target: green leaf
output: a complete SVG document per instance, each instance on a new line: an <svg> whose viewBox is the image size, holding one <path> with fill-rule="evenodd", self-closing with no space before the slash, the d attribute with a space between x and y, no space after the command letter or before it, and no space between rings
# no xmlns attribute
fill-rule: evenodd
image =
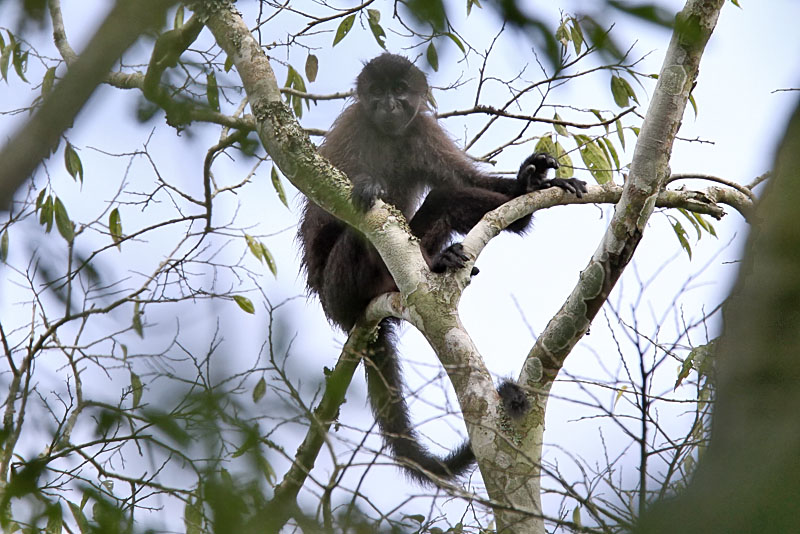
<svg viewBox="0 0 800 534"><path fill-rule="evenodd" d="M5 263L7 259L8 255L9 245L9 240L8 231L6 230L0 238L0 262Z"/></svg>
<svg viewBox="0 0 800 534"><path fill-rule="evenodd" d="M471 11L472 7L472 6L476 6L480 9L482 9L482 5L481 5L479 0L467 0L467 13L468 17Z"/></svg>
<svg viewBox="0 0 800 534"><path fill-rule="evenodd" d="M21 43L17 42L15 45L12 55L12 62L14 67L17 74L24 82L28 83L28 80L25 78L24 73L27 68L28 55L28 51L21 53Z"/></svg>
<svg viewBox="0 0 800 534"><path fill-rule="evenodd" d="M584 135L577 134L573 136L577 143L581 157L583 161L595 179L600 184L604 184L610 181L612 177L610 168L610 164L603 149L588 137Z"/></svg>
<svg viewBox="0 0 800 534"><path fill-rule="evenodd" d="M253 255L260 261L265 262L274 276L277 276L277 268L273 257L264 243L259 241L245 233L245 237L248 247ZM238 297L234 296L234 300ZM252 304L249 305L252 309ZM249 311L246 308L245 311ZM248 313L253 313L252 311Z"/></svg>
<svg viewBox="0 0 800 534"><path fill-rule="evenodd" d="M692 358L693 360L693 354L691 353L683 362L679 371L673 390L674 392L680 386L684 379L688 377L693 367Z"/></svg>
<svg viewBox="0 0 800 534"><path fill-rule="evenodd" d="M379 23L380 19L380 12L376 9L368 9L368 24L373 35L381 48L386 49L385 41L386 35L384 30Z"/></svg>
<svg viewBox="0 0 800 534"><path fill-rule="evenodd" d="M45 200L46 189L42 189L37 197L35 208L37 210L41 209L42 206Z"/></svg>
<svg viewBox="0 0 800 534"><path fill-rule="evenodd" d="M555 129L558 134L564 136L569 136L568 132L566 128L567 127L562 124L554 124ZM562 121L562 119L557 112L556 112L554 116L554 120L557 121Z"/></svg>
<svg viewBox="0 0 800 534"><path fill-rule="evenodd" d="M253 303L246 297L239 295L234 295L233 299L242 310L250 314L255 314L255 309Z"/></svg>
<svg viewBox="0 0 800 534"><path fill-rule="evenodd" d="M615 103L620 107L628 107L631 98L638 104L638 99L628 81L621 77L613 75L611 79L611 90Z"/></svg>
<svg viewBox="0 0 800 534"><path fill-rule="evenodd" d="M444 34L444 35L450 38L456 45L461 51L464 54L466 54L466 50L464 45L461 41L455 34L448 32Z"/></svg>
<svg viewBox="0 0 800 534"><path fill-rule="evenodd" d="M615 122L615 125L620 142L622 148L625 149L625 145L624 130L620 120L618 118Z"/></svg>
<svg viewBox="0 0 800 534"><path fill-rule="evenodd" d="M140 404L141 399L143 390L143 386L140 377L132 371L130 373L131 386L133 397L133 402L132 407L137 408Z"/></svg>
<svg viewBox="0 0 800 534"><path fill-rule="evenodd" d="M263 262L263 254L260 243L254 238L248 234L245 233L245 237L248 247L253 255L261 262Z"/></svg>
<svg viewBox="0 0 800 534"><path fill-rule="evenodd" d="M258 403L264 396L266 392L266 382L263 376L262 376L256 385L253 391L252 397L254 403Z"/></svg>
<svg viewBox="0 0 800 534"><path fill-rule="evenodd" d="M186 534L202 534L203 518L202 502L197 498L191 498L186 503L184 509L184 522L186 530Z"/></svg>
<svg viewBox="0 0 800 534"><path fill-rule="evenodd" d="M560 166L556 169L555 176L558 178L570 178L574 176L574 166L571 158L559 141L555 141L555 154Z"/></svg>
<svg viewBox="0 0 800 534"><path fill-rule="evenodd" d="M555 145L552 138L552 134L546 134L540 138L535 146L534 151L536 153L546 153L551 155L555 155Z"/></svg>
<svg viewBox="0 0 800 534"><path fill-rule="evenodd" d="M123 236L122 230L121 219L118 208L114 208L111 212L109 216L109 231L111 235L113 241L117 247L117 248L121 250L121 243Z"/></svg>
<svg viewBox="0 0 800 534"><path fill-rule="evenodd" d="M282 203L288 208L288 203L285 191L280 180L277 170L275 166L273 166L271 172L271 179L273 187Z"/></svg>
<svg viewBox="0 0 800 534"><path fill-rule="evenodd" d="M233 59L231 56L227 56L225 61L224 64L224 70L226 73L230 71L234 64Z"/></svg>
<svg viewBox="0 0 800 534"><path fill-rule="evenodd" d="M603 145L606 149L608 154L610 155L614 162L615 168L620 169L620 164L619 160L618 155L615 148L614 149L613 144L607 137L601 138Z"/></svg>
<svg viewBox="0 0 800 534"><path fill-rule="evenodd" d="M351 14L342 20L337 29L334 38L332 46L334 46L340 42L349 32L352 28L355 20L355 14Z"/></svg>
<svg viewBox="0 0 800 534"><path fill-rule="evenodd" d="M305 83L301 75L290 65L288 68L287 76L286 87L290 87L302 92L307 92ZM288 101L291 105L295 114L298 118L302 117L303 110L302 108L303 98L293 95L288 95Z"/></svg>
<svg viewBox="0 0 800 534"><path fill-rule="evenodd" d="M690 260L692 257L692 253L690 244L688 240L687 234L680 222L676 221L672 225L674 231L682 247L687 253Z"/></svg>
<svg viewBox="0 0 800 534"><path fill-rule="evenodd" d="M176 29L181 28L184 24L184 19L185 13L183 5L180 5L176 11L174 18L173 27Z"/></svg>
<svg viewBox="0 0 800 534"><path fill-rule="evenodd" d="M612 405L612 411L616 405L625 392L628 388L628 386L627 385L623 385L616 393L614 401Z"/></svg>
<svg viewBox="0 0 800 534"><path fill-rule="evenodd" d="M71 143L67 142L67 144L64 152L65 166L68 172L76 181L79 179L82 185L84 173L81 160Z"/></svg>
<svg viewBox="0 0 800 534"><path fill-rule="evenodd" d="M572 519L573 523L579 527L583 526L582 525L581 520L580 506L576 506L573 511L572 515Z"/></svg>
<svg viewBox="0 0 800 534"><path fill-rule="evenodd" d="M263 474L265 479L271 484L274 484L276 477L274 470L265 457L261 453L256 457L259 470Z"/></svg>
<svg viewBox="0 0 800 534"><path fill-rule="evenodd" d="M559 163L559 167L556 171L556 177L561 178L568 178L573 176L574 170L571 159L560 143L554 142L551 133L541 137L534 148L534 152L540 152L549 154L555 157Z"/></svg>
<svg viewBox="0 0 800 534"><path fill-rule="evenodd" d="M274 258L269 251L265 245L261 241L260 243L263 257L273 275L273 276L277 277L277 267Z"/></svg>
<svg viewBox="0 0 800 534"><path fill-rule="evenodd" d="M585 41L582 30L578 22L575 18L571 18L571 34L572 40L576 55L580 55L582 49L582 45Z"/></svg>
<svg viewBox="0 0 800 534"><path fill-rule="evenodd" d="M48 194L40 209L40 214L39 221L41 225L46 226L45 232L48 233L52 230L53 222L53 200L52 196Z"/></svg>
<svg viewBox="0 0 800 534"><path fill-rule="evenodd" d="M90 530L90 525L81 508L73 502L67 501L69 507L79 531L83 534L87 534Z"/></svg>
<svg viewBox="0 0 800 534"><path fill-rule="evenodd" d="M701 214L694 212L688 212L691 217L695 220L700 227L710 234L716 238L717 236L716 232L712 224L704 218Z"/></svg>
<svg viewBox="0 0 800 534"><path fill-rule="evenodd" d="M134 308L132 322L132 326L134 330L139 336L141 338L143 338L143 327L142 318L143 312L140 312L140 306L139 302L134 302Z"/></svg>
<svg viewBox="0 0 800 534"><path fill-rule="evenodd" d="M306 61L305 66L305 71L306 77L310 82L314 82L317 76L318 72L319 64L317 56L313 54L309 54Z"/></svg>
<svg viewBox="0 0 800 534"><path fill-rule="evenodd" d="M4 47L0 56L0 75L2 75L2 78L7 81L7 76L9 63L13 50L13 44L9 44Z"/></svg>
<svg viewBox="0 0 800 534"><path fill-rule="evenodd" d="M678 208L678 211L687 218L687 219L694 228L697 234L698 241L702 236L701 231L701 226L698 222L692 215L690 212L682 208Z"/></svg>
<svg viewBox="0 0 800 534"><path fill-rule="evenodd" d="M571 39L571 33L567 29L567 21L563 20L557 29L555 33L555 38L560 42L563 47L567 47L568 44Z"/></svg>
<svg viewBox="0 0 800 534"><path fill-rule="evenodd" d="M255 429L246 429L248 430L245 435L245 438L241 446L232 454L232 458L236 458L240 457L249 451L255 449L257 453L257 450L259 442L259 438L257 433Z"/></svg>
<svg viewBox="0 0 800 534"><path fill-rule="evenodd" d="M48 519L44 532L47 534L62 534L63 528L63 522L62 509L60 503L46 506L46 512Z"/></svg>
<svg viewBox="0 0 800 534"><path fill-rule="evenodd" d="M633 99L638 105L640 103L639 102L634 90L627 80L623 78L622 81L625 88L627 92L629 97Z"/></svg>
<svg viewBox="0 0 800 534"><path fill-rule="evenodd" d="M696 101L693 95L690 92L689 97L689 101L693 109L695 117L696 118L698 114L698 109Z"/></svg>
<svg viewBox="0 0 800 534"><path fill-rule="evenodd" d="M278 277L278 266L275 262L275 258L272 257L272 253L268 250L266 245L263 243L261 243L261 252L264 256L264 261L267 261L267 266L272 273L272 276Z"/></svg>
<svg viewBox="0 0 800 534"><path fill-rule="evenodd" d="M207 100L210 107L216 111L220 111L219 94L219 90L214 72L207 73Z"/></svg>
<svg viewBox="0 0 800 534"><path fill-rule="evenodd" d="M74 236L74 225L69 218L66 208L58 197L56 197L53 204L56 226L59 232L68 243L72 243Z"/></svg>
<svg viewBox="0 0 800 534"><path fill-rule="evenodd" d="M626 107L629 101L629 97L626 92L624 86L622 78L612 74L611 81L611 89L612 95L617 106L622 107Z"/></svg>
<svg viewBox="0 0 800 534"><path fill-rule="evenodd" d="M303 92L307 92L307 88L305 82L303 78L298 71L296 71L292 66L288 66L292 74L293 83L293 87L297 90Z"/></svg>
<svg viewBox="0 0 800 534"><path fill-rule="evenodd" d="M47 70L43 78L41 89L41 95L44 97L51 91L54 84L55 78L56 67L51 67L47 69Z"/></svg>
<svg viewBox="0 0 800 534"><path fill-rule="evenodd" d="M176 418L174 414L152 409L154 410L148 410L143 414L145 420L156 427L174 441L182 445L188 444L191 437L183 427L188 422L181 418Z"/></svg>
<svg viewBox="0 0 800 534"><path fill-rule="evenodd" d="M427 47L426 56L428 63L430 64L434 71L438 71L439 64L438 61L438 55L435 47L432 40Z"/></svg>

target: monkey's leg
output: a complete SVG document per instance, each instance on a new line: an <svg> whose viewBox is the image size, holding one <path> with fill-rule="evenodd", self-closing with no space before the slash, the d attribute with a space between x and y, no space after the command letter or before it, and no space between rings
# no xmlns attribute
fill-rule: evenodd
<svg viewBox="0 0 800 534"><path fill-rule="evenodd" d="M430 192L410 223L412 233L420 239L422 248L429 258L435 258L428 263L434 264L435 260L454 233L465 234L488 212L511 200L512 196L489 190L471 187L458 188L435 189ZM511 224L506 230L522 233L530 222L531 216L526 216Z"/></svg>

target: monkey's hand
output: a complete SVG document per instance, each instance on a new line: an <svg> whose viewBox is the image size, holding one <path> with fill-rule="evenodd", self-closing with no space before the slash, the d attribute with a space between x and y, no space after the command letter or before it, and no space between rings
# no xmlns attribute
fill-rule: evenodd
<svg viewBox="0 0 800 534"><path fill-rule="evenodd" d="M351 199L356 208L363 212L368 211L373 205L376 199L384 197L386 193L385 189L381 183L367 175L359 175L353 179L353 188L351 194Z"/></svg>
<svg viewBox="0 0 800 534"><path fill-rule="evenodd" d="M517 175L517 180L520 187L521 191L528 192L534 191L545 188L541 185L548 180L546 178L549 169L555 169L559 168L559 164L555 158L549 154L545 153L535 153L525 159L521 165Z"/></svg>
<svg viewBox="0 0 800 534"><path fill-rule="evenodd" d="M431 268L432 272L441 273L447 270L452 270L459 269L464 267L469 258L464 252L462 243L454 243L438 254L433 260ZM473 276L477 275L479 271L477 267L473 267L470 275Z"/></svg>
<svg viewBox="0 0 800 534"><path fill-rule="evenodd" d="M573 178L564 179L560 178L547 179L547 174L549 169L558 169L559 165L555 158L548 154L544 153L535 153L527 158L522 164L518 173L517 178L521 190L525 192L530 192L545 189L552 187L557 187L567 192L574 194L579 198L587 191L586 186L586 182Z"/></svg>
<svg viewBox="0 0 800 534"><path fill-rule="evenodd" d="M545 181L545 187L557 187L567 192L575 194L578 198L582 198L583 193L587 193L586 182L573 178L566 179L555 178Z"/></svg>

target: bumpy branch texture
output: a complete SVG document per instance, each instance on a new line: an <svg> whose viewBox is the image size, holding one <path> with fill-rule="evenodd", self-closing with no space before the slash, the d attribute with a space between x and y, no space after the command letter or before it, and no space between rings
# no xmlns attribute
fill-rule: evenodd
<svg viewBox="0 0 800 534"><path fill-rule="evenodd" d="M676 20L676 27L664 60L659 79L637 142L629 175L606 234L568 299L537 340L527 359L519 383L528 385L536 394L537 403L521 426L515 456L510 446L509 454L514 460L509 471L484 477L490 495L504 495L507 502L522 510L541 509L538 468L524 470L526 463L540 462L547 394L567 355L587 330L591 321L605 302L640 241L647 221L655 206L662 188L670 173L668 165L672 147L680 125L692 86L697 76L703 50L715 26L724 0L689 0ZM544 532L544 523L535 517L508 510L497 510L498 532Z"/></svg>
<svg viewBox="0 0 800 534"><path fill-rule="evenodd" d="M607 232L586 269L582 272L580 282L556 316L539 338L529 357L538 359L542 365L531 366L544 370L540 377L530 377L524 373L523 379L534 378L533 382L540 388L547 389L557 375L567 354L588 328L590 322L607 299L641 239L647 221L657 203L663 185L669 176L669 162L673 143L678 132L691 89L696 79L703 50L714 28L724 0L689 0L676 20L676 25L647 114L638 138L629 175Z"/></svg>

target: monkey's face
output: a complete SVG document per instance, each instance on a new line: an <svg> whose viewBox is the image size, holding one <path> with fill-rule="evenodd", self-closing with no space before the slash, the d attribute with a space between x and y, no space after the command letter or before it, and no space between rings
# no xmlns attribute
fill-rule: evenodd
<svg viewBox="0 0 800 534"><path fill-rule="evenodd" d="M367 115L374 126L381 132L390 136L400 136L407 130L419 111L422 101L421 97L412 92L405 81L399 80L388 86L373 85L365 99L361 100L362 106L366 108Z"/></svg>
<svg viewBox="0 0 800 534"><path fill-rule="evenodd" d="M380 133L394 137L403 135L408 129L421 109L425 107L425 98L428 88L424 74L403 56L384 54L368 62L358 77L357 84L358 101L370 122Z"/></svg>

